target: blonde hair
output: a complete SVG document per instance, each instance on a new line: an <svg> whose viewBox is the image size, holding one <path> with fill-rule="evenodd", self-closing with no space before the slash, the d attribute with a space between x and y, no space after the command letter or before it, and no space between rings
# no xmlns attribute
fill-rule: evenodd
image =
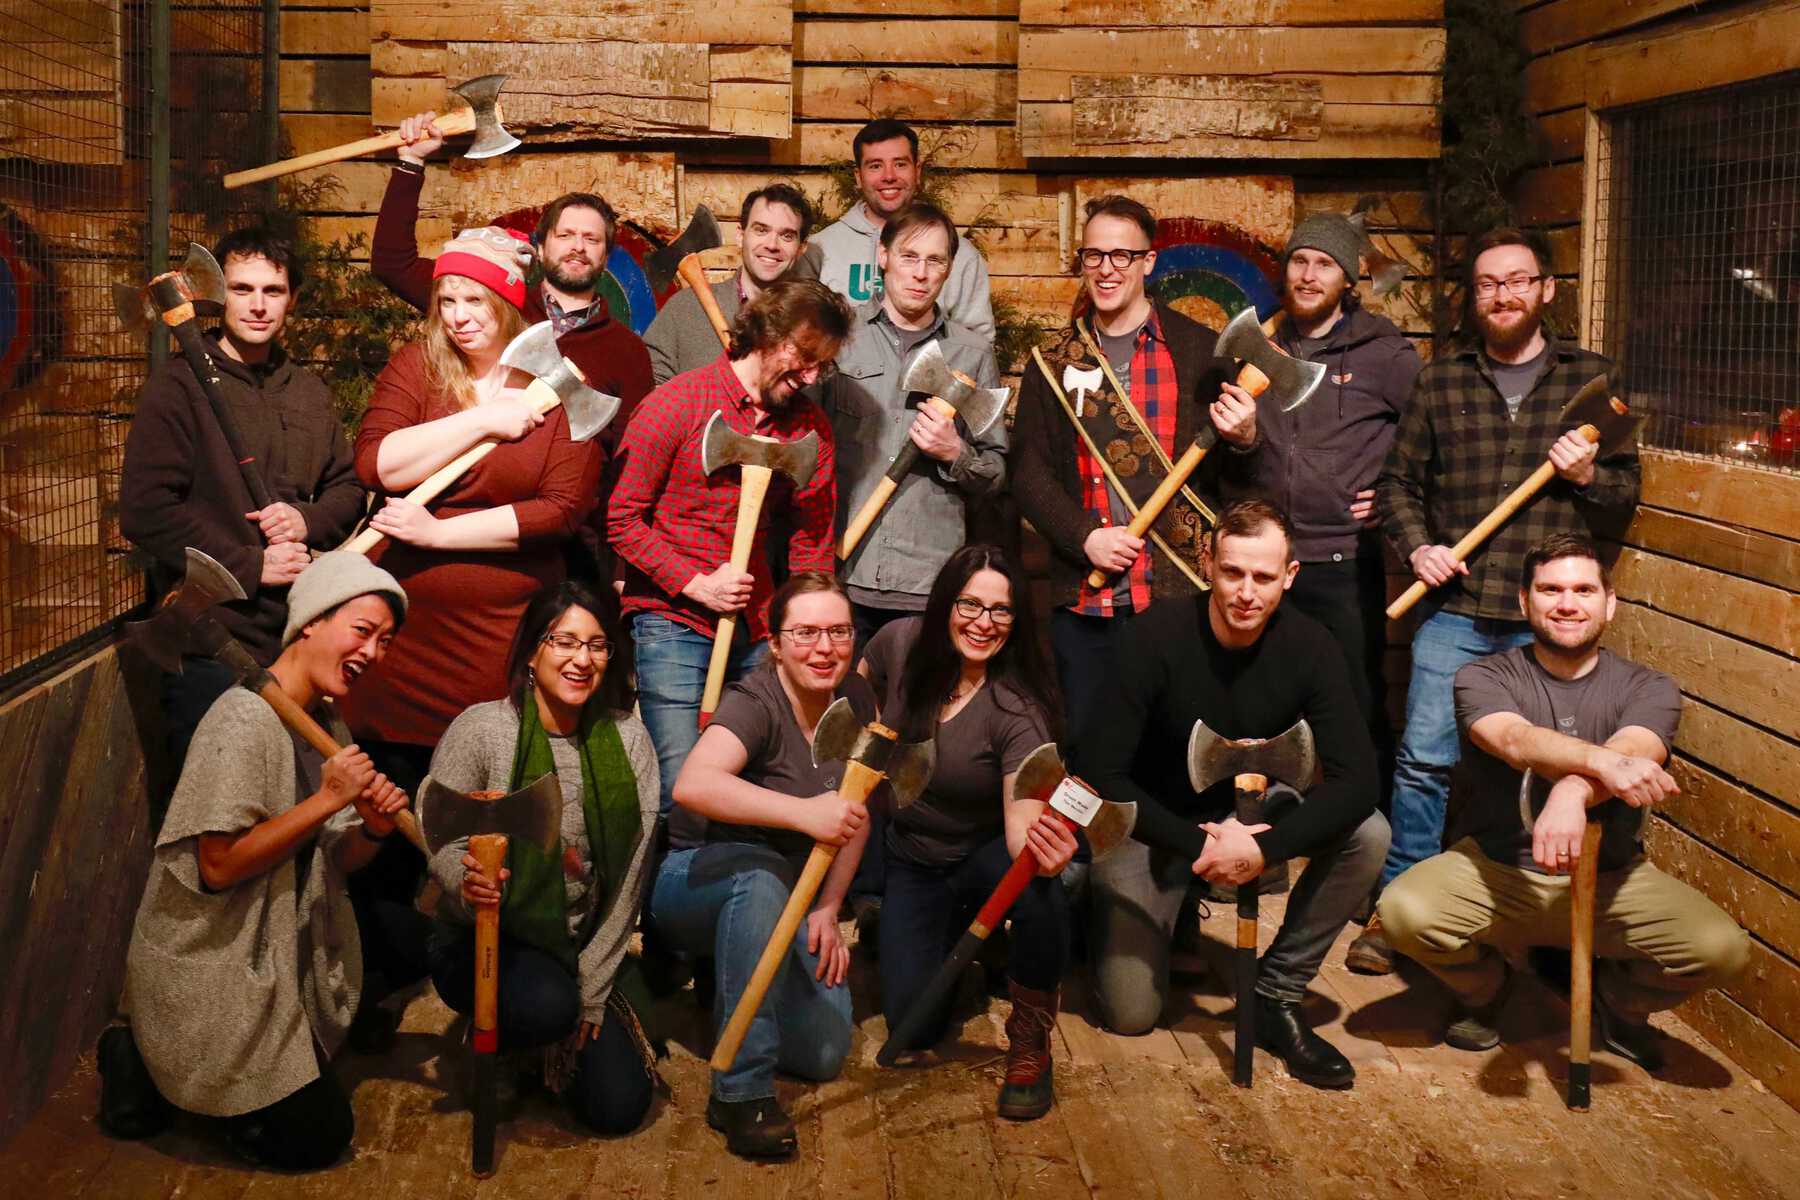
<svg viewBox="0 0 1800 1200"><path fill-rule="evenodd" d="M426 386L432 394L450 400L458 410L473 407L477 401L473 378L463 351L457 346L441 316L440 296L445 280L456 279L475 285L479 288L489 313L496 321L496 335L503 346L524 330L525 322L521 312L485 285L466 276L447 274L434 279L426 314L423 341Z"/></svg>

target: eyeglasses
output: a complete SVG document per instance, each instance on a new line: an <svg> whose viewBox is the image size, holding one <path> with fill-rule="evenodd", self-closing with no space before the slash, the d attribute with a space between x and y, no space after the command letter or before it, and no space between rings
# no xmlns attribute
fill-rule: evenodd
<svg viewBox="0 0 1800 1200"><path fill-rule="evenodd" d="M1127 269L1135 262L1151 253L1148 249L1136 250L1121 248L1106 250L1091 248L1082 248L1077 253L1078 260L1083 270L1094 271L1099 269L1103 261L1109 261L1116 270L1123 271Z"/></svg>
<svg viewBox="0 0 1800 1200"><path fill-rule="evenodd" d="M951 264L950 259L940 255L922 255L909 251L902 251L897 256L898 263L907 270L917 270L922 264L934 275L947 271Z"/></svg>
<svg viewBox="0 0 1800 1200"><path fill-rule="evenodd" d="M855 632L854 625L842 624L828 627L808 626L792 627L778 631L790 638L799 647L810 647L817 644L822 634L827 635L832 644L840 645L850 643L854 638Z"/></svg>
<svg viewBox="0 0 1800 1200"><path fill-rule="evenodd" d="M1514 296L1525 296L1533 286L1543 281L1547 276L1541 275L1515 275L1502 280L1484 278L1476 280L1473 286L1474 295L1480 299L1488 299L1494 297L1502 286Z"/></svg>
<svg viewBox="0 0 1800 1200"><path fill-rule="evenodd" d="M547 645L560 657L573 657L584 645L593 657L600 658L609 656L612 648L609 639L601 635L585 641L570 634L558 632L545 635L540 642Z"/></svg>
<svg viewBox="0 0 1800 1200"><path fill-rule="evenodd" d="M959 616L971 621L987 614L994 625L1004 627L1010 626L1014 619L1014 610L1010 605L1004 604L985 605L971 597L962 596L954 600L954 609Z"/></svg>

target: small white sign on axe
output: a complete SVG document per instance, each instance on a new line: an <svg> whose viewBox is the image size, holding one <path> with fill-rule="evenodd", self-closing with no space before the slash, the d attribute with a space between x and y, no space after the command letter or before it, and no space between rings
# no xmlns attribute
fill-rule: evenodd
<svg viewBox="0 0 1800 1200"><path fill-rule="evenodd" d="M1071 776L1065 776L1047 801L1049 807L1065 816L1084 829L1090 824L1103 802L1101 797Z"/></svg>

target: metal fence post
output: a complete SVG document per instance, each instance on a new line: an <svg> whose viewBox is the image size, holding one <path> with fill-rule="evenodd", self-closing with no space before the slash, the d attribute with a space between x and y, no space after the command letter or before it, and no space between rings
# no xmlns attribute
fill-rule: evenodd
<svg viewBox="0 0 1800 1200"><path fill-rule="evenodd" d="M150 153L147 206L147 279L166 270L169 262L171 158L171 57L172 37L170 0L151 0L149 17L150 69ZM163 366L168 357L168 335L160 325L153 325L147 340L151 371Z"/></svg>
<svg viewBox="0 0 1800 1200"><path fill-rule="evenodd" d="M261 132L261 162L273 162L280 157L280 52L281 0L262 0L261 100L263 105ZM265 209L272 212L278 206L278 185L276 180L270 180L263 187L263 201Z"/></svg>

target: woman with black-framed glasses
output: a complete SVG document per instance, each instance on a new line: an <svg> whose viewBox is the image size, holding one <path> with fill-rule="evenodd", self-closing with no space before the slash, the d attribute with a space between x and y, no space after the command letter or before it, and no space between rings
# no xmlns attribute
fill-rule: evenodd
<svg viewBox="0 0 1800 1200"><path fill-rule="evenodd" d="M908 742L936 739L936 765L925 791L914 803L889 815L885 830L886 879L879 940L883 1003L890 1031L898 1027L973 915L1018 854L1035 854L1040 874L1011 910L1009 1051L997 1111L1011 1119L1035 1119L1052 1107L1049 1038L1069 949L1069 905L1059 876L1075 854L1078 842L1062 823L1046 816L1042 801L1012 795L1013 777L1029 752L1057 737L1061 723L1056 689L1041 650L1025 579L997 546L972 544L951 555L933 584L923 615L889 623L868 643L860 669L882 700L882 719ZM950 1015L944 1011L912 1049L921 1049L940 1038Z"/></svg>

